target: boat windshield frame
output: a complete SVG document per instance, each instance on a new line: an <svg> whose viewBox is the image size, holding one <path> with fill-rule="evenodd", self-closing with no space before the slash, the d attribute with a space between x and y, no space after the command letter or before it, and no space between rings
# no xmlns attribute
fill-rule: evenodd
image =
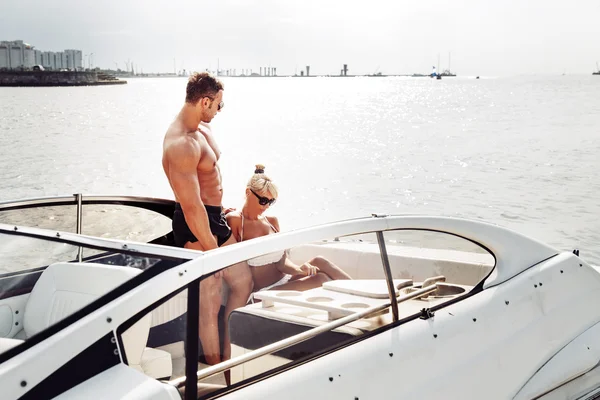
<svg viewBox="0 0 600 400"><path fill-rule="evenodd" d="M177 259L192 260L204 254L202 251L156 244L131 241L126 241L79 234L31 227L15 226L0 223L0 233L3 234L24 236L56 242L85 247L98 250L117 251L121 253L139 256L159 256L165 259Z"/></svg>

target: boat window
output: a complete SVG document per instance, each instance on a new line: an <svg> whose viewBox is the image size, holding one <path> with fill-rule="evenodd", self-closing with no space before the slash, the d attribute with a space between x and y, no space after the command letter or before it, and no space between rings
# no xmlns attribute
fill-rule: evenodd
<svg viewBox="0 0 600 400"><path fill-rule="evenodd" d="M231 355L234 359L262 349L282 340L291 340L290 345L235 366L230 371L231 383L245 381L266 372L341 345L391 322L389 310L389 294L376 234L373 232L329 239L296 246L286 250L286 256L282 258L283 250L274 251L249 259L256 289L247 305L236 309L230 315L227 327L231 343ZM382 308L356 320L327 330L306 340L296 342L293 337L328 323L332 323L367 310L372 307ZM281 271L295 268L299 273L283 274ZM306 272L317 272L312 276L305 276ZM199 383L203 385L208 382L200 378ZM220 374L205 378L210 379L224 375ZM312 271L305 267L317 267Z"/></svg>
<svg viewBox="0 0 600 400"><path fill-rule="evenodd" d="M76 233L77 223L77 209L76 205L55 205L51 206L37 206L30 208L25 208L9 210L0 210L0 223L5 224L19 226L23 226L39 228L65 232Z"/></svg>
<svg viewBox="0 0 600 400"><path fill-rule="evenodd" d="M255 284L259 281L259 290L266 283L275 283L253 293L251 303L232 311L227 327L231 341L231 356L235 359L287 340L286 346L234 366L230 370L231 383L251 380L269 371L332 349L355 340L395 321L395 310L390 305L390 290L400 301L397 306L398 320L418 318L422 310L441 306L446 302L468 293L476 283L488 275L494 264L494 257L485 250L472 242L448 234L412 230L402 231L371 232L329 239L297 246L287 250L287 257L296 266L310 264L319 267L319 277L294 276L276 280L281 274L266 271L271 267L257 265L252 268ZM272 251L263 256L250 259L251 263L258 264L279 259L278 252ZM331 329L318 333L306 340L297 340L298 336L328 324L334 324ZM389 272L393 281L392 289L387 285L385 264L389 265ZM381 247L378 238L382 238L387 254L386 263L382 259ZM334 325L345 318L356 319L338 326ZM314 284L307 283L313 278Z"/></svg>
<svg viewBox="0 0 600 400"><path fill-rule="evenodd" d="M77 259L78 247L73 245L23 236L0 233L0 261L0 275L25 271L45 266L55 262L64 261L71 261Z"/></svg>
<svg viewBox="0 0 600 400"><path fill-rule="evenodd" d="M153 211L137 207L115 204L84 204L82 208L82 234L98 237L140 242L150 242L167 235L172 230L171 219L163 215Z"/></svg>
<svg viewBox="0 0 600 400"><path fill-rule="evenodd" d="M495 264L495 259L487 250L479 245L461 237L442 232L419 230L392 230L383 232L393 278L411 278L415 282L438 276L443 276L446 282L470 286L474 286L488 275Z"/></svg>
<svg viewBox="0 0 600 400"><path fill-rule="evenodd" d="M199 393L215 392L223 388L229 378L231 384L250 382L260 375L330 351L356 340L396 321L419 317L424 309L442 306L446 302L469 292L480 279L489 273L494 263L494 258L482 248L468 241L450 235L420 231L387 231L365 233L332 238L282 249L271 248L261 254L254 254L246 260L253 278L254 292L246 304L233 310L229 316L225 315L225 305L231 291L224 287L221 303L217 304L220 345L222 350L226 348L223 339L228 333L231 359L212 366L207 365L199 343L198 384ZM185 290L151 312L152 324L159 323L169 326L159 350L168 350L174 365L185 365L184 342L179 338L198 333L188 328L182 314L184 299L172 300L185 295ZM184 368L171 376L171 383L182 390L186 379ZM178 308L170 305L166 308L180 310L164 320L166 313L158 310L173 301L180 301ZM316 267L317 275L305 276L306 267ZM379 239L383 240L388 258L383 260ZM390 293L398 300L396 311L391 305ZM385 278L389 272L393 280L391 288ZM153 321L156 314L164 316L162 320ZM200 314L200 327L205 316ZM190 313L200 313L196 308Z"/></svg>

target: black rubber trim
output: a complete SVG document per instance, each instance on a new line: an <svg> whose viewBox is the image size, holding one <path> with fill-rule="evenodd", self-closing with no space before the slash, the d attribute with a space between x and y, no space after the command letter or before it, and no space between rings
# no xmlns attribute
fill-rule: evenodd
<svg viewBox="0 0 600 400"><path fill-rule="evenodd" d="M109 333L74 357L35 386L22 396L21 395L20 400L32 400L51 399L63 393L85 381L120 363L120 360L114 340L113 334ZM27 375L20 378L22 382L14 382L15 385L20 385L27 384Z"/></svg>
<svg viewBox="0 0 600 400"><path fill-rule="evenodd" d="M47 266L41 266L43 267L39 267L11 272L0 274L0 279L2 279L14 276L22 275L33 272L39 271L43 271Z"/></svg>
<svg viewBox="0 0 600 400"><path fill-rule="evenodd" d="M185 396L184 400L196 400L198 385L197 375L198 365L198 355L199 351L198 340L195 339L199 337L199 312L200 290L200 279L196 279L187 285L188 289L187 310L186 333L187 338L193 337L193 340L187 340L185 344L185 351L186 355L185 364Z"/></svg>
<svg viewBox="0 0 600 400"><path fill-rule="evenodd" d="M22 272L16 275L12 274L8 276L0 277L0 300L22 295L31 292L35 284L40 277L46 267L38 268L30 270L24 273Z"/></svg>
<svg viewBox="0 0 600 400"><path fill-rule="evenodd" d="M0 354L0 364L13 357L21 352L26 350L41 342L96 310L111 302L136 287L158 275L188 260L183 260L179 263L172 261L163 260L152 267L135 276L131 279L67 317L37 334L34 335L18 345Z"/></svg>
<svg viewBox="0 0 600 400"><path fill-rule="evenodd" d="M155 348L182 341L185 341L185 335L187 312L184 312L183 314L173 319L162 324L151 327L148 338L147 347Z"/></svg>

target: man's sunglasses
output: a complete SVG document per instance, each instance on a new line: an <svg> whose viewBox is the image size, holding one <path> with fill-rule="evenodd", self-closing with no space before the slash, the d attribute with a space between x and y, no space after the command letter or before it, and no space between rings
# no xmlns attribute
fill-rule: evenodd
<svg viewBox="0 0 600 400"><path fill-rule="evenodd" d="M224 108L224 101L221 101L218 105L217 111L219 111ZM207 96L206 97L210 99L214 102L215 99L211 97Z"/></svg>
<svg viewBox="0 0 600 400"><path fill-rule="evenodd" d="M256 193L251 189L249 190L256 196L258 200L260 205L264 205L263 206L268 204L269 206L273 205L276 201L276 198L269 199L269 198L261 196Z"/></svg>

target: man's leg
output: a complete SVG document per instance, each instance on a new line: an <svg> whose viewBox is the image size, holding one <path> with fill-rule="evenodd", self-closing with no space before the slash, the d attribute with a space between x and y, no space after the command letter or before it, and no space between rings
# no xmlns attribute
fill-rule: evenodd
<svg viewBox="0 0 600 400"><path fill-rule="evenodd" d="M210 365L218 364L221 360L218 324L218 316L221 304L222 276L222 272L220 271L206 278L200 282L199 325L199 336L206 361ZM187 242L185 247L198 250L202 250L198 242Z"/></svg>
<svg viewBox="0 0 600 400"><path fill-rule="evenodd" d="M223 278L228 284L230 291L225 310L225 325L224 342L223 361L231 358L231 346L229 338L229 332L228 321L230 313L235 309L246 305L253 289L253 280L251 272L247 262L243 262L233 265L223 270ZM223 246L238 243L233 235L223 244Z"/></svg>
<svg viewBox="0 0 600 400"><path fill-rule="evenodd" d="M222 272L219 271L211 276L206 278L200 282L199 326L199 335L202 345L203 352L206 360L209 365L214 365L222 361L221 357L218 324L218 316L221 304Z"/></svg>

